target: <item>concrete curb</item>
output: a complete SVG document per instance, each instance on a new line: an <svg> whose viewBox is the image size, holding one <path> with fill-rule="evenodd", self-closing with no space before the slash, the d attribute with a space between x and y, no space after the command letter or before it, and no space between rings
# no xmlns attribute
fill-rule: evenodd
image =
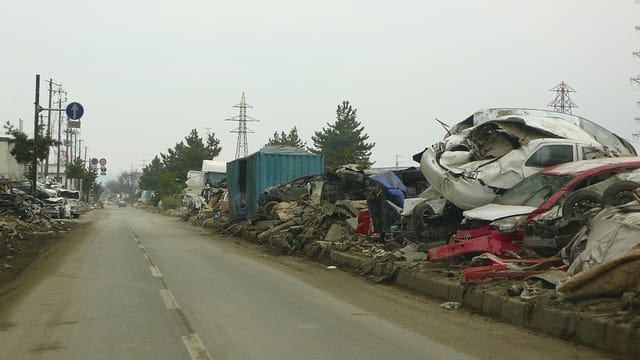
<svg viewBox="0 0 640 360"><path fill-rule="evenodd" d="M463 286L459 280L451 279L436 274L414 273L400 269L393 283L426 295L448 301L455 301L483 315L495 317L517 326L535 330L546 334L580 343L597 349L635 359L640 358L640 331L626 324L617 324L605 319L576 312L551 308L522 301L519 297L510 297L497 291L479 289L473 286ZM358 269L371 260L353 254L332 250L329 258L337 265Z"/></svg>

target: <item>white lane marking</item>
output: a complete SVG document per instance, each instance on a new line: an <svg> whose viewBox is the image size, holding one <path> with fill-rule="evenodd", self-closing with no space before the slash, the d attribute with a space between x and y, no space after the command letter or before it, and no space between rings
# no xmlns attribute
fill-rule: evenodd
<svg viewBox="0 0 640 360"><path fill-rule="evenodd" d="M151 261L150 260L149 256L145 253L143 253L143 255L147 261Z"/></svg>
<svg viewBox="0 0 640 360"><path fill-rule="evenodd" d="M139 248L144 250L144 246L140 244L138 246Z"/></svg>
<svg viewBox="0 0 640 360"><path fill-rule="evenodd" d="M193 332L193 334L184 335L182 338L183 342L189 353L192 360L211 360L212 358L210 354L206 348L197 334Z"/></svg>
<svg viewBox="0 0 640 360"><path fill-rule="evenodd" d="M295 327L298 328L303 329L312 328L318 328L321 326L315 325L299 325Z"/></svg>
<svg viewBox="0 0 640 360"><path fill-rule="evenodd" d="M179 306L173 295L169 289L160 289L160 293L167 308L168 309L177 309L180 307Z"/></svg>
<svg viewBox="0 0 640 360"><path fill-rule="evenodd" d="M151 272L154 277L162 277L162 275L160 271L157 266L149 266L149 268Z"/></svg>

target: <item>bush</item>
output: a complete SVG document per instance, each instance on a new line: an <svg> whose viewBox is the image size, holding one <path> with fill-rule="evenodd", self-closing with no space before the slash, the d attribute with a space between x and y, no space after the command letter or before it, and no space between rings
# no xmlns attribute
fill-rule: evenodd
<svg viewBox="0 0 640 360"><path fill-rule="evenodd" d="M178 208L181 204L181 202L178 198L171 196L161 197L162 207L162 209L165 210L170 209L174 209Z"/></svg>

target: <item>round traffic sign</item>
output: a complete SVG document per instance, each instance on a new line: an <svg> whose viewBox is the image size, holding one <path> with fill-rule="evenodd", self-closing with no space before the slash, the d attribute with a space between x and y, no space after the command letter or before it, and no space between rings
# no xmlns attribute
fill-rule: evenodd
<svg viewBox="0 0 640 360"><path fill-rule="evenodd" d="M74 102L68 104L65 110L67 117L72 120L79 120L83 115L84 111L83 107L80 103Z"/></svg>
<svg viewBox="0 0 640 360"><path fill-rule="evenodd" d="M98 159L96 158L92 158L90 162L91 162L92 165L97 165L98 163Z"/></svg>
<svg viewBox="0 0 640 360"><path fill-rule="evenodd" d="M105 158L101 158L99 161L99 163L103 168L105 164L106 166L107 160Z"/></svg>

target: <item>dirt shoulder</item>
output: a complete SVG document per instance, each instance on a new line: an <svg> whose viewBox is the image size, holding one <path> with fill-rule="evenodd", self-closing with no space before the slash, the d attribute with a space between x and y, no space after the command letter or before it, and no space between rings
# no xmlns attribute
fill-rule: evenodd
<svg viewBox="0 0 640 360"><path fill-rule="evenodd" d="M79 218L67 221L66 230L31 233L24 234L24 238L16 240L13 252L0 258L0 307L5 309L7 305L25 293L37 283L38 279L48 274L73 247L84 240L83 232L91 227L98 211L91 211L84 214Z"/></svg>

